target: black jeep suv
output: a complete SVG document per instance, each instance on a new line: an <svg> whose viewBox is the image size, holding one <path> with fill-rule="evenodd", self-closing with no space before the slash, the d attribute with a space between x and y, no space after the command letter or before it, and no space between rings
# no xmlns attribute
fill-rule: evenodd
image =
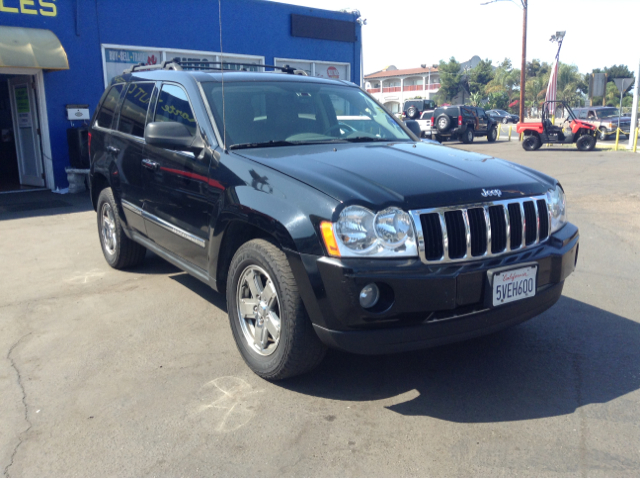
<svg viewBox="0 0 640 479"><path fill-rule="evenodd" d="M486 136L488 142L492 142L496 140L497 136L497 125L496 121L486 114L482 108L462 105L441 106L434 110L432 120L432 127L435 133L435 139L440 142L449 139L458 139L464 143L469 143L473 142L474 137L482 136Z"/></svg>
<svg viewBox="0 0 640 479"><path fill-rule="evenodd" d="M91 192L102 250L109 265L120 270L142 263L148 249L226 295L230 326L241 355L252 370L264 378L279 379L309 371L321 361L327 346L361 354L377 354L417 349L467 339L520 323L545 311L560 298L565 278L574 270L578 255L579 230L567 221L563 188L553 178L503 160L422 142L357 86L346 82L273 72L183 71L179 64L166 62L156 68L134 68L114 80L104 93L90 124Z"/></svg>
<svg viewBox="0 0 640 479"><path fill-rule="evenodd" d="M414 99L405 101L403 105L403 109L402 114L407 118L415 120L422 117L422 116L425 111L429 111L435 109L437 105L434 100Z"/></svg>

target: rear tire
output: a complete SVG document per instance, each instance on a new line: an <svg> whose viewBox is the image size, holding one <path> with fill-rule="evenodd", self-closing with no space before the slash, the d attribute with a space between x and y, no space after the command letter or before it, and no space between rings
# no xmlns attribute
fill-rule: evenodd
<svg viewBox="0 0 640 479"><path fill-rule="evenodd" d="M487 134L487 141L491 143L496 141L497 137L497 128L491 128Z"/></svg>
<svg viewBox="0 0 640 479"><path fill-rule="evenodd" d="M579 151L591 151L595 148L596 140L594 136L587 134L583 134L578 138L576 142L576 146Z"/></svg>
<svg viewBox="0 0 640 479"><path fill-rule="evenodd" d="M315 368L324 358L326 348L316 335L301 299L296 282L285 254L273 244L263 239L254 239L241 246L231 261L227 282L227 300L228 314L235 342L245 362L258 375L267 380L278 380L302 374Z"/></svg>
<svg viewBox="0 0 640 479"><path fill-rule="evenodd" d="M111 188L104 188L99 195L97 205L97 210L98 214L97 219L99 236L104 256L108 264L115 269L124 269L140 265L144 260L146 252L146 248L127 237L121 225L117 207Z"/></svg>
<svg viewBox="0 0 640 479"><path fill-rule="evenodd" d="M536 150L540 148L541 144L540 138L537 135L534 134L525 136L522 142L523 149L527 151L532 151Z"/></svg>
<svg viewBox="0 0 640 479"><path fill-rule="evenodd" d="M507 124L509 121L509 119L508 118L504 118L502 121L503 124Z"/></svg>
<svg viewBox="0 0 640 479"><path fill-rule="evenodd" d="M469 144L473 142L474 137L474 133L473 129L469 128L467 128L467 129L461 136L461 141L466 144Z"/></svg>

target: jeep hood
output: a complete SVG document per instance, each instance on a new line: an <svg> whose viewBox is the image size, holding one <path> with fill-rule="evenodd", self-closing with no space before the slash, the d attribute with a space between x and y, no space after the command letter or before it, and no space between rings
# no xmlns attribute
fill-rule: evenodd
<svg viewBox="0 0 640 479"><path fill-rule="evenodd" d="M235 153L267 166L319 190L343 203L355 203L374 208L391 205L395 205L407 209L486 202L498 197L482 197L482 190L501 189L503 199L518 198L544 193L555 184L555 180L533 170L500 159L434 144L401 142L403 143L370 143L290 146L239 150Z"/></svg>

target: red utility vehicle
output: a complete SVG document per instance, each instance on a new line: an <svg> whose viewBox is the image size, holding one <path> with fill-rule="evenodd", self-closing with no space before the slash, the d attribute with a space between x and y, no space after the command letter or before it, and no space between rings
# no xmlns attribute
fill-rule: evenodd
<svg viewBox="0 0 640 479"><path fill-rule="evenodd" d="M523 123L517 123L517 132L524 135L522 143L523 148L528 151L537 150L543 144L562 144L575 143L578 150L583 151L590 151L594 149L596 142L596 130L595 126L577 119L577 118L569 106L565 101L557 100L559 101L545 101L542 110L541 122ZM567 114L566 118L562 123L562 127L554 125L549 118L549 108L551 103L554 103L556 111L561 107L563 111Z"/></svg>

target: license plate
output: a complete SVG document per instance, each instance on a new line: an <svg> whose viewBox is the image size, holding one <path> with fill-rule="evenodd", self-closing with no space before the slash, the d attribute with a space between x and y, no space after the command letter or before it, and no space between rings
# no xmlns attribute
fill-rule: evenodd
<svg viewBox="0 0 640 479"><path fill-rule="evenodd" d="M494 274L493 281L493 306L497 306L527 298L534 297L536 293L537 283L537 265L533 265L526 267L499 272Z"/></svg>

